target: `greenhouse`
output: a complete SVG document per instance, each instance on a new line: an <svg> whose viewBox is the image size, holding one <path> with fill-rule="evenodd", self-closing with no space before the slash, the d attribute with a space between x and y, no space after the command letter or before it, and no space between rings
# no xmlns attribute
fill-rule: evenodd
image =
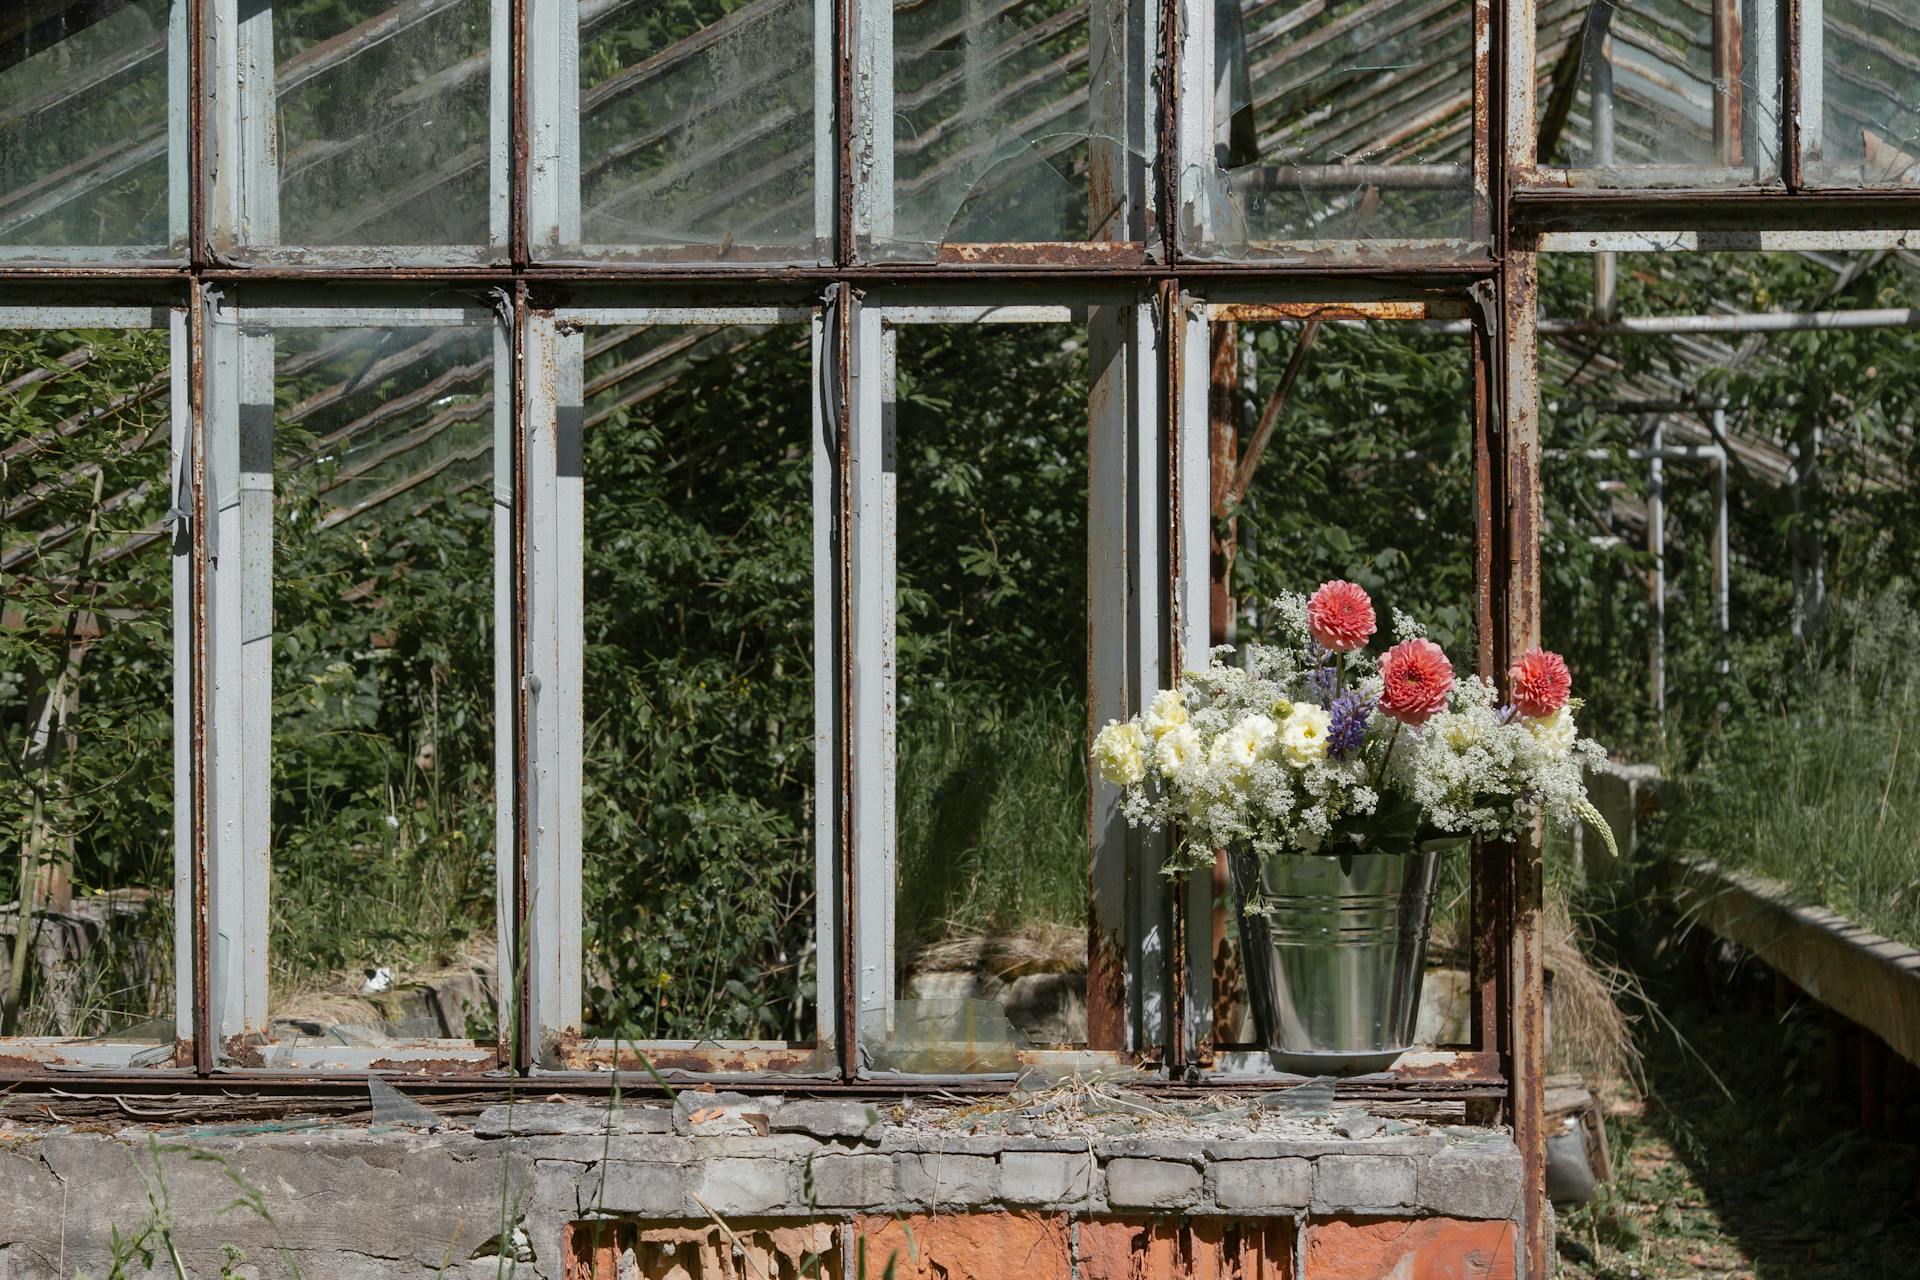
<svg viewBox="0 0 1920 1280"><path fill-rule="evenodd" d="M1920 2L1888 0L20 0L0 17L0 1276L520 1276L612 1280L1569 1277L1905 1277L1920 1195L1920 686L1908 663L1920 597Z"/></svg>

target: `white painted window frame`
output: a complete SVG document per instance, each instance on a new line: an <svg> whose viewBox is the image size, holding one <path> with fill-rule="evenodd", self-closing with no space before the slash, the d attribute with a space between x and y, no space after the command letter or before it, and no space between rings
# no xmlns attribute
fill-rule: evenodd
<svg viewBox="0 0 1920 1280"><path fill-rule="evenodd" d="M478 266L505 262L510 252L512 75L514 41L512 0L490 0L487 243L483 245L286 245L281 238L278 174L279 147L272 0L251 0L259 6L242 18L239 0L206 0L208 23L204 55L207 228L212 244L223 254L258 265L355 266L401 263L413 266ZM186 126L183 120L179 132L184 175Z"/></svg>
<svg viewBox="0 0 1920 1280"><path fill-rule="evenodd" d="M209 1003L218 1060L231 1042L262 1040L269 1016L270 770L271 715L274 332L287 328L488 326L494 339L493 401L495 857L498 999L503 1025L512 1004L511 975L515 973L513 724L513 514L512 312L505 299L448 300L441 290L432 303L376 286L331 301L249 284L207 296L204 419L208 568L205 617L211 683L207 731ZM498 1046L462 1040L425 1040L365 1047L313 1047L256 1042L262 1068L367 1070L373 1062L458 1058L490 1066Z"/></svg>
<svg viewBox="0 0 1920 1280"><path fill-rule="evenodd" d="M596 264L658 260L701 249L700 244L663 242L652 246L582 243L580 92L580 27L582 20L610 7L611 0L529 0L526 85L530 143L528 207L528 241L532 255L543 262ZM837 77L833 35L837 8L848 0L813 0L814 253L796 252L789 258L725 258L716 251L700 255L703 264L763 270L772 263L830 264L833 258L838 182L835 139Z"/></svg>
<svg viewBox="0 0 1920 1280"><path fill-rule="evenodd" d="M193 713L191 590L192 555L180 533L191 509L191 442L189 320L186 306L100 304L92 305L0 305L0 330L64 330L68 329L167 330L169 334L169 482L175 497L172 519L170 643L172 664L173 902L174 1039L164 1045L55 1037L13 1037L0 1039L0 1052L29 1060L106 1069L140 1068L161 1071L175 1068L176 1043L192 1041L194 1004L192 910L177 907L192 902L192 737Z"/></svg>
<svg viewBox="0 0 1920 1280"><path fill-rule="evenodd" d="M1151 299L1081 288L1067 301L962 300L948 290L916 296L911 289L877 290L853 309L848 527L852 573L850 723L855 1017L862 1037L889 1029L894 1000L896 869L895 587L897 526L894 392L897 366L895 327L918 324L1085 324L1090 360L1089 500L1090 720L1100 723L1133 715L1178 665L1166 644L1169 598L1165 514L1169 466L1165 430L1162 336ZM1129 829L1119 811L1119 791L1090 770L1090 948L1101 928L1117 936L1122 956L1126 1042L1084 1055L1037 1052L1027 1058L1063 1065L1152 1049L1169 1041L1173 896L1160 872L1165 836ZM862 1078L901 1078L903 1073L873 1069L861 1044L851 1051ZM1204 628L1205 561L1199 580Z"/></svg>
<svg viewBox="0 0 1920 1280"><path fill-rule="evenodd" d="M748 1054L789 1049L784 1043L605 1039L579 1041L583 1007L583 869L582 816L585 640L583 624L585 483L581 432L585 328L603 326L808 325L813 386L828 385L828 314L824 306L582 306L534 312L527 317L525 361L534 374L526 379L528 602L529 883L526 1017L536 1036L535 1069L564 1070L557 1049L564 1039L591 1053L618 1055L625 1050L722 1050ZM814 834L817 1045L822 1072L839 1073L834 1054L839 937L836 914L838 750L834 632L839 591L834 532L838 464L827 401L811 395L815 795Z"/></svg>

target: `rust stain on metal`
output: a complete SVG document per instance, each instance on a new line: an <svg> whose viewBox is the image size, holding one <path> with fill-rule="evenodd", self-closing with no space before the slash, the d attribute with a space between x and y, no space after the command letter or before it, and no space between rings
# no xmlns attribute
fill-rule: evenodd
<svg viewBox="0 0 1920 1280"><path fill-rule="evenodd" d="M1127 1044L1128 1012L1125 945L1120 930L1103 927L1095 912L1089 911L1089 947L1087 981L1087 1045L1090 1050L1124 1050Z"/></svg>
<svg viewBox="0 0 1920 1280"><path fill-rule="evenodd" d="M260 1039L254 1034L242 1034L229 1037L222 1043L222 1057L226 1066L246 1068L261 1068L265 1066Z"/></svg>
<svg viewBox="0 0 1920 1280"><path fill-rule="evenodd" d="M477 1060L470 1057L451 1057L432 1059L406 1058L384 1058L372 1060L368 1065L368 1070L413 1075L468 1075L498 1066L498 1055L494 1054L487 1059Z"/></svg>
<svg viewBox="0 0 1920 1280"><path fill-rule="evenodd" d="M937 262L946 266L991 265L1041 268L1055 266L1145 263L1145 246L1141 241L1051 242L949 243L940 245Z"/></svg>
<svg viewBox="0 0 1920 1280"><path fill-rule="evenodd" d="M1312 302L1304 301L1238 302L1209 304L1209 315L1216 321L1246 322L1303 320L1416 321L1463 318L1468 314L1465 301L1456 297L1420 300Z"/></svg>

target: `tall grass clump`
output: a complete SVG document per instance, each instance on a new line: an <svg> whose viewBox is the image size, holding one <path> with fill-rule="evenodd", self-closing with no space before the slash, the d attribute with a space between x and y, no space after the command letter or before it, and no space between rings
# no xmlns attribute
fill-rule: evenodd
<svg viewBox="0 0 1920 1280"><path fill-rule="evenodd" d="M1675 822L1674 839L1682 854L1719 860L1778 880L1812 903L1822 904L1891 937L1920 944L1920 674L1904 657L1920 620L1905 606L1882 603L1845 613L1834 645L1770 700L1732 719L1691 783L1691 802Z"/></svg>
<svg viewBox="0 0 1920 1280"><path fill-rule="evenodd" d="M1087 910L1086 727L1084 700L1063 690L1038 690L1021 703L994 692L948 688L921 694L901 707L899 738L899 884L897 937L908 946L959 936L1007 932L1044 924L1084 925Z"/></svg>

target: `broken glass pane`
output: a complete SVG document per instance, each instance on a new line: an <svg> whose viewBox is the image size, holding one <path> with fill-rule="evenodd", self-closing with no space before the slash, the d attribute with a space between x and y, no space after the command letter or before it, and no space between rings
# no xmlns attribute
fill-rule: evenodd
<svg viewBox="0 0 1920 1280"><path fill-rule="evenodd" d="M1271 6L1262 0L1214 0L1213 162L1185 174L1182 184L1183 205L1199 214L1198 253L1218 257L1270 256L1302 241L1467 241L1472 232L1473 0L1380 0L1300 7Z"/></svg>
<svg viewBox="0 0 1920 1280"><path fill-rule="evenodd" d="M1914 0L1827 0L1811 12L1823 15L1817 33L1822 45L1819 58L1804 52L1802 98L1808 152L1806 166L1809 181L1836 186L1920 186L1920 5Z"/></svg>
<svg viewBox="0 0 1920 1280"><path fill-rule="evenodd" d="M299 328L274 332L271 562L258 565L259 543L242 545L249 583L271 574L272 663L269 1035L281 1043L333 1046L418 1038L485 1039L496 1033L494 668L494 338L488 326L426 328ZM266 444L242 416L241 466Z"/></svg>
<svg viewBox="0 0 1920 1280"><path fill-rule="evenodd" d="M160 252L170 243L169 122L169 0L136 0L132 3L47 6L45 16L0 22L0 246L116 246Z"/></svg>
<svg viewBox="0 0 1920 1280"><path fill-rule="evenodd" d="M815 129L832 101L821 102L816 86L818 0L700 0L681 5L604 4L579 6L580 239L589 247L640 251L704 245L702 256L817 260L826 249L815 195L820 179Z"/></svg>
<svg viewBox="0 0 1920 1280"><path fill-rule="evenodd" d="M489 240L491 56L492 17L489 0L339 0L323 5L270 5L272 62L268 85L248 84L252 92L272 92L278 135L262 164L278 185L277 241L258 210L250 223L257 242L303 245L481 246Z"/></svg>
<svg viewBox="0 0 1920 1280"><path fill-rule="evenodd" d="M895 643L897 881L894 994L888 1015L863 1027L869 1064L917 1058L972 1070L1003 1069L1019 1047L1084 1047L1087 1041L1088 891L1088 367L1084 328L1062 324L898 326L895 439L897 514Z"/></svg>
<svg viewBox="0 0 1920 1280"><path fill-rule="evenodd" d="M91 1038L173 1047L175 839L172 624L169 343L166 331L0 331L0 745L7 762L0 792L0 1034Z"/></svg>
<svg viewBox="0 0 1920 1280"><path fill-rule="evenodd" d="M584 497L583 1033L600 1039L756 1042L789 1047L812 1045L818 1020L815 876L815 694L810 341L807 325L597 326L586 330L581 450Z"/></svg>
<svg viewBox="0 0 1920 1280"><path fill-rule="evenodd" d="M1712 186L1766 182L1776 177L1781 136L1779 30L1781 6L1774 0L1714 0L1698 6L1675 0L1633 0L1588 4L1575 0L1551 0L1538 9L1537 59L1539 164L1592 171L1578 181L1603 186Z"/></svg>
<svg viewBox="0 0 1920 1280"><path fill-rule="evenodd" d="M1127 191L1137 191L1150 148L1139 102L1144 5L1126 0L1042 0L1021 4L989 4L974 0L896 0L889 16L882 9L860 33L876 71L861 83L864 126L873 133L870 151L861 157L862 208L873 257L921 260L938 256L943 246L990 243L1124 241L1141 239Z"/></svg>

